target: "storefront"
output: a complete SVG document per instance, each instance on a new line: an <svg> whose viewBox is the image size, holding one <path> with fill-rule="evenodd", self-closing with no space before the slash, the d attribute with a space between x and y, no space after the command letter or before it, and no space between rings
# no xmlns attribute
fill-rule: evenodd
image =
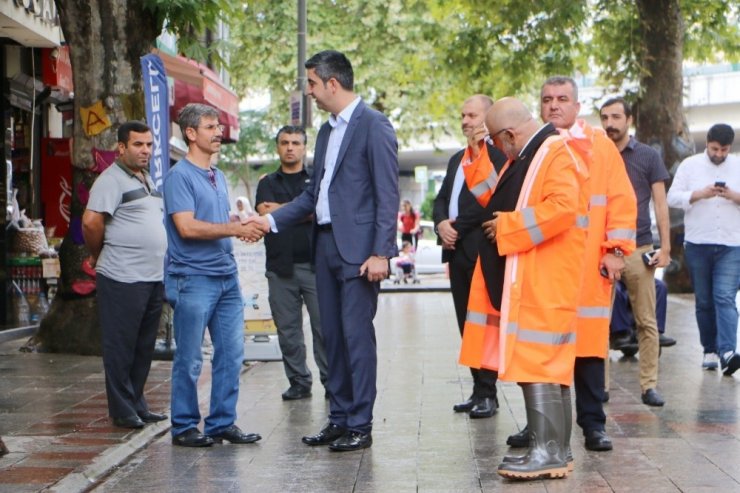
<svg viewBox="0 0 740 493"><path fill-rule="evenodd" d="M33 255L19 256L14 250L27 244L31 249L37 239L46 237L31 234L26 237L7 234L7 224L22 209L29 218L44 218L41 169L45 160L42 150L42 136L47 136L55 131L63 137L62 117L52 118L49 114L62 115L55 109L50 112L49 107L69 99L55 84L46 84L43 79L45 56L60 56L61 37L54 0L8 0L0 4L0 85L3 91L0 100L3 130L2 153L5 158L5 169L0 175L0 214L3 232L0 236L0 256L2 296L0 303L0 326L21 325L27 321L32 323L39 315L39 295L47 289L40 257ZM25 299L25 309L19 311L14 299L22 294ZM18 205L17 209L13 209L14 197Z"/></svg>

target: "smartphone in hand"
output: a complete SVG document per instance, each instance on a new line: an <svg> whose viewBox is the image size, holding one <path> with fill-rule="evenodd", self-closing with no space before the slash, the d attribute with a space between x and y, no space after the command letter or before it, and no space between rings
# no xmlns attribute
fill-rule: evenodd
<svg viewBox="0 0 740 493"><path fill-rule="evenodd" d="M645 265L649 267L651 266L651 262L654 256L657 254L658 250L652 250L642 254L642 259Z"/></svg>
<svg viewBox="0 0 740 493"><path fill-rule="evenodd" d="M725 188L726 186L726 182L722 181L717 181L714 183L714 187Z"/></svg>

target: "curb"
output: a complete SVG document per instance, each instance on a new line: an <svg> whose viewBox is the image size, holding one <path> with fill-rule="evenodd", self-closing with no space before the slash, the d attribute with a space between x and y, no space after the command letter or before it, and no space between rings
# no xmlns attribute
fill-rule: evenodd
<svg viewBox="0 0 740 493"><path fill-rule="evenodd" d="M147 424L144 429L134 434L130 439L125 442L110 448L96 457L91 463L80 470L73 471L54 484L47 487L43 491L58 493L80 493L88 491L97 485L117 468L125 463L135 454L171 430L170 419L156 423ZM210 377L207 389L199 388L199 393L203 396L200 403L207 401L210 397ZM240 375L245 373L256 365L250 362L250 364L242 364Z"/></svg>

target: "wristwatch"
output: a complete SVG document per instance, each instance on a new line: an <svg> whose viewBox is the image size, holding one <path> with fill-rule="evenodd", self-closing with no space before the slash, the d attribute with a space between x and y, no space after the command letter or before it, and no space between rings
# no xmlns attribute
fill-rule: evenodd
<svg viewBox="0 0 740 493"><path fill-rule="evenodd" d="M606 250L606 252L611 254L617 257L624 257L624 252L621 248L617 247L613 247Z"/></svg>

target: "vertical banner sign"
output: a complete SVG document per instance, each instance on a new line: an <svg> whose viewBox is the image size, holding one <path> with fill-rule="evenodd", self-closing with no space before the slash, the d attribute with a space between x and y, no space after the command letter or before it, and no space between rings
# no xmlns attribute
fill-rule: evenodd
<svg viewBox="0 0 740 493"><path fill-rule="evenodd" d="M164 176L169 168L169 108L168 83L163 62L156 54L149 54L141 57L142 72L144 85L146 118L153 135L153 146L150 164L150 176L157 190L161 191Z"/></svg>

